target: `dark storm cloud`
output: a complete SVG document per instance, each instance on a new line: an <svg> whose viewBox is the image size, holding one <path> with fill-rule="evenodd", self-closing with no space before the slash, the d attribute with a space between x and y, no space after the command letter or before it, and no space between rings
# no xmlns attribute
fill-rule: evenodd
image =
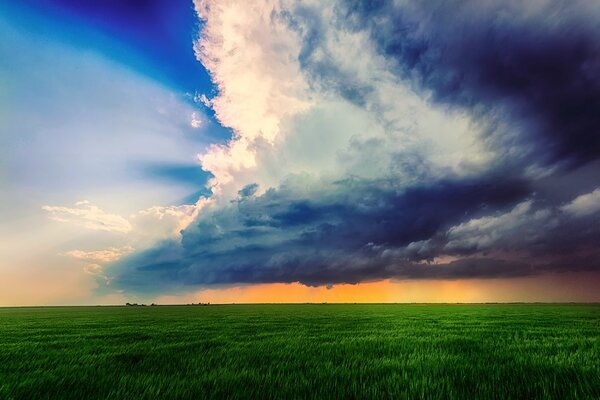
<svg viewBox="0 0 600 400"><path fill-rule="evenodd" d="M530 191L526 183L486 175L470 181L445 180L409 189L398 189L391 183L349 180L334 183L321 197L309 199L292 181L258 196L244 197L225 206L208 210L182 233L182 239L165 242L147 251L131 255L110 267L114 286L145 292L168 290L187 285L288 282L300 282L307 285L350 283L388 278L419 279L506 278L556 272L579 271L598 271L600 226L589 221L600 216L600 205L585 215L578 215L564 205L547 207L532 199L522 200Z"/></svg>
<svg viewBox="0 0 600 400"><path fill-rule="evenodd" d="M430 2L353 1L342 2L338 8L340 18L350 30L367 30L381 54L396 61L396 72L419 88L432 91L437 101L470 109L490 124L490 143L496 147L529 149L525 153L527 163L533 157L542 164L556 163L566 166L578 165L600 158L600 28L600 3L595 1L536 1L532 2L448 1L439 0ZM500 121L508 123L508 132L495 126Z"/></svg>
<svg viewBox="0 0 600 400"><path fill-rule="evenodd" d="M504 210L528 193L527 183L496 177L483 176L468 181L447 179L408 189L396 188L393 182L345 180L332 183L329 189L318 198L309 198L291 182L277 189L271 189L260 196L244 196L226 206L204 212L203 216L183 231L181 242L168 242L149 251L134 255L117 264L114 284L126 286L137 285L148 288L143 282L159 282L163 285L276 282L300 282L311 285L346 282L353 283L368 279L391 277L445 276L443 272L423 272L416 263L433 256L409 255L407 250L400 256L386 257L383 250L403 248L414 242L427 240L467 218L476 218L491 210Z"/></svg>
<svg viewBox="0 0 600 400"><path fill-rule="evenodd" d="M498 158L480 171L458 176L438 171L416 153L392 155L380 179L341 178L321 184L319 190L309 190L293 177L262 193L254 182L240 189L235 200L203 209L197 219L183 231L181 240L168 241L117 262L108 269L116 287L142 291L162 291L186 285L287 282L321 285L358 282L388 278L414 279L503 278L558 272L600 271L600 224L590 222L600 219L600 203L565 207L578 196L593 192L600 184L600 81L600 9L592 2L503 2L449 1L417 2L340 2L330 23L352 32L366 32L381 55L393 66L393 73L407 82L419 93L431 93L433 101L463 110L488 129L482 139ZM286 19L303 39L299 63L317 86L327 88L356 105L378 114L377 105L366 105L371 87L337 67L320 47L327 35L323 20L312 9L301 7ZM348 153L365 163L378 156L379 142L372 148L356 139L355 153Z"/></svg>
<svg viewBox="0 0 600 400"><path fill-rule="evenodd" d="M210 211L184 231L182 241L169 241L148 251L132 255L114 266L114 285L140 291L162 290L187 285L286 282L300 282L307 285L350 283L388 278L421 279L505 278L566 271L598 271L600 227L589 223L589 217L598 218L598 211L588 217L575 217L557 207L550 208L538 207L532 199L512 205L527 190L521 183L509 182L486 183L494 180L483 179L477 182L441 182L431 186L397 192L391 188L372 193L372 182L352 183L354 190L334 188L320 200L299 199L301 194L287 188L267 191L264 195L232 203L227 207ZM497 193L509 189L511 193L500 198Z"/></svg>

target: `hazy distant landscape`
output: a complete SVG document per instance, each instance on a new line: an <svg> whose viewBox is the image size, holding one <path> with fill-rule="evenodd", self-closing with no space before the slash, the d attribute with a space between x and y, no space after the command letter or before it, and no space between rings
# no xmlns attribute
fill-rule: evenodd
<svg viewBox="0 0 600 400"><path fill-rule="evenodd" d="M0 399L89 398L131 399L136 398L432 398L518 398L591 399L600 397L600 305L489 304L485 305L374 305L305 304L301 305L222 305L198 306L0 308Z"/></svg>

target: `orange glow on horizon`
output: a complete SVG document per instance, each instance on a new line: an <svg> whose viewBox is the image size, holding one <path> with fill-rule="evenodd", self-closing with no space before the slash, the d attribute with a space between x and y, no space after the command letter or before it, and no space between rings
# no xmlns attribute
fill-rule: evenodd
<svg viewBox="0 0 600 400"><path fill-rule="evenodd" d="M185 295L162 296L155 300L160 304L209 302L214 303L385 303L421 302L425 303L486 302L600 302L600 295L597 290L600 277L596 274L559 274L521 278L503 279L439 280L416 280L400 281L386 280L355 284L341 284L328 288L324 286L310 287L297 283L282 283L245 285L233 287L205 289Z"/></svg>

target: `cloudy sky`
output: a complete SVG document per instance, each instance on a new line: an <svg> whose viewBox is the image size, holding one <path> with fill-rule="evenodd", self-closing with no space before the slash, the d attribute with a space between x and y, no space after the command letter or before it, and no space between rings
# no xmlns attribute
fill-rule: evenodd
<svg viewBox="0 0 600 400"><path fill-rule="evenodd" d="M89 0L11 0L0 3L0 305L57 304L111 304L132 301L158 302L455 301L600 301L600 3L594 0L474 1L363 1Z"/></svg>

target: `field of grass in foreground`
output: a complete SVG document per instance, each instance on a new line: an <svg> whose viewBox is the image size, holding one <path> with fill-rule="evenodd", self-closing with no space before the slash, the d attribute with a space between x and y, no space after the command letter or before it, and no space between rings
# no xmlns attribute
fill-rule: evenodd
<svg viewBox="0 0 600 400"><path fill-rule="evenodd" d="M237 305L215 306L0 308L0 399L70 398L75 399L104 398L118 399L154 398L282 398L511 398L600 399L600 305L359 305Z"/></svg>

